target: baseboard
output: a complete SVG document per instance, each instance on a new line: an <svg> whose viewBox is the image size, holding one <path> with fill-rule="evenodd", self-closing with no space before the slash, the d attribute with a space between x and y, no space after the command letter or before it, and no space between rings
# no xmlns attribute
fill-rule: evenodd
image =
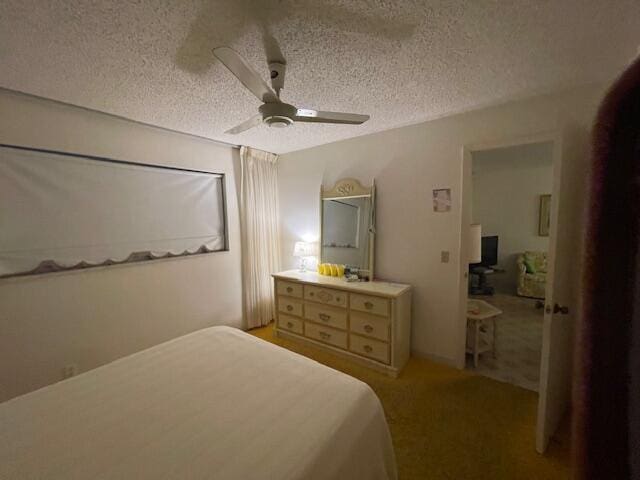
<svg viewBox="0 0 640 480"><path fill-rule="evenodd" d="M420 352L421 351L411 350L411 356L413 357L431 361L458 369L460 369L459 365L457 360L428 353Z"/></svg>

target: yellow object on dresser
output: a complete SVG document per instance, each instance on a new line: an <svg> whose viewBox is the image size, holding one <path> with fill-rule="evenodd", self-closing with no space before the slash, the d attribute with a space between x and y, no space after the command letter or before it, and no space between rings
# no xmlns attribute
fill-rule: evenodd
<svg viewBox="0 0 640 480"><path fill-rule="evenodd" d="M348 282L342 278L293 270L274 274L277 310L276 331L278 336L315 344L356 362L395 377L400 373L410 356L411 310L411 289L409 285L384 282Z"/></svg>

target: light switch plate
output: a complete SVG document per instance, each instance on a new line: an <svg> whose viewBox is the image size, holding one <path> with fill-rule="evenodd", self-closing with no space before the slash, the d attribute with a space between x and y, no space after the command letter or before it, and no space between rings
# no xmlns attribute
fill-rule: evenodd
<svg viewBox="0 0 640 480"><path fill-rule="evenodd" d="M450 252L448 251L441 251L441 262L444 263L449 263L450 256Z"/></svg>

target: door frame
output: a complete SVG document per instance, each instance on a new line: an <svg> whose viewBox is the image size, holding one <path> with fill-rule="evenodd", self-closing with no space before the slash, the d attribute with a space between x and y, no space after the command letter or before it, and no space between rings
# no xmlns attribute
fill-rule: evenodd
<svg viewBox="0 0 640 480"><path fill-rule="evenodd" d="M561 177L562 145L562 133L556 129L551 131L544 131L530 135L509 137L488 142L467 144L462 147L461 190L461 215L459 249L459 303L458 326L458 352L456 356L456 366L460 369L465 369L466 351L466 335L467 313L466 308L468 297L468 276L469 242L468 235L465 235L471 222L472 186L471 174L472 162L472 154L479 151L488 150L540 143L552 143L552 169L553 173L552 188L552 197L557 199L560 191ZM558 214L558 201L551 203L551 214L549 238L550 252L555 249ZM554 282L548 282L546 288L548 293ZM549 257L548 264L553 265L554 258Z"/></svg>
<svg viewBox="0 0 640 480"><path fill-rule="evenodd" d="M469 249L468 228L471 223L472 189L472 152L538 143L552 143L552 170L553 174L551 194L557 200L551 204L551 211L548 258L549 269L545 295L547 306L552 300L559 207L559 202L562 179L562 167L563 137L561 131L556 130L518 137L511 137L495 141L466 145L462 147L461 210L459 272L459 302L457 366L461 369L465 368L466 352L466 307L468 296L468 269ZM552 314L545 311L543 323L543 342L541 355L540 374L541 381L538 396L535 445L538 453L544 453L548 440L545 436L543 414L546 410L546 384L541 383L548 374Z"/></svg>

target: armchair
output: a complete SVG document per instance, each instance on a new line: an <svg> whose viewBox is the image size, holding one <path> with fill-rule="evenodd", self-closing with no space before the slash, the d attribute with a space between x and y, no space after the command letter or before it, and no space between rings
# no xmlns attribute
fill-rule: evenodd
<svg viewBox="0 0 640 480"><path fill-rule="evenodd" d="M517 294L520 296L543 299L545 298L547 267L547 256L546 252L525 251L517 257L517 263L518 270L517 285Z"/></svg>

